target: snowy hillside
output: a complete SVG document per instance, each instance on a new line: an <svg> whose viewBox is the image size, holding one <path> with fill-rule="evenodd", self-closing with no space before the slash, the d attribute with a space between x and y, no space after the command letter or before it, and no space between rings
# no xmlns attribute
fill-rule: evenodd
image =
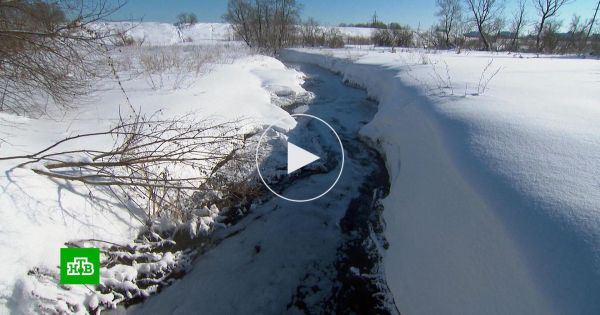
<svg viewBox="0 0 600 315"><path fill-rule="evenodd" d="M130 36L138 43L143 43L143 45L169 45L186 41L196 43L219 41L231 41L235 39L234 33L230 25L226 23L197 23L193 25L184 26L180 28L168 23L152 22L106 22L95 24L102 29L110 29L123 32ZM343 36L363 37L368 38L371 36L372 29L368 28L346 27L322 27L325 29L335 28L339 30Z"/></svg>
<svg viewBox="0 0 600 315"><path fill-rule="evenodd" d="M185 42L193 42L197 43L219 41L230 41L234 39L233 32L229 24L221 23L199 23L179 28L170 23L150 22L105 22L95 24L95 27L102 29L107 29L125 33L139 43L150 46L156 45L161 46Z"/></svg>
<svg viewBox="0 0 600 315"><path fill-rule="evenodd" d="M371 50L290 50L285 53L285 60L314 63L342 74L345 80L363 87L380 102L377 116L360 131L378 146L385 156L391 179L391 192L385 201L386 236L391 244L385 255L386 276L400 312L406 314L600 314L600 255L600 85L598 79L600 64L597 60L509 55L505 54L440 52L429 54L416 49L395 53Z"/></svg>
<svg viewBox="0 0 600 315"><path fill-rule="evenodd" d="M359 37L370 38L374 29L370 28L358 27L336 27L329 26L324 28L330 29L335 28L333 29L338 29L343 36L348 36Z"/></svg>

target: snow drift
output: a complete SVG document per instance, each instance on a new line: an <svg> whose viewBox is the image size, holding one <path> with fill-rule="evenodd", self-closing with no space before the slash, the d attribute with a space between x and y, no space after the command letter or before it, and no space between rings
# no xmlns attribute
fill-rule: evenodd
<svg viewBox="0 0 600 315"><path fill-rule="evenodd" d="M0 258L0 313L32 313L35 309L35 295L48 298L55 292L37 284L27 274L34 268L55 271L59 264L59 250L67 241L96 239L125 245L135 238L144 223L144 211L108 189L89 187L77 182L67 182L38 175L29 169L15 168L15 160L0 161ZM208 117L224 121L244 119L247 124L241 132L257 129L279 120L281 129L295 126L293 118L274 101L276 94L285 89L288 95L301 95L307 92L302 88L303 76L299 72L285 67L280 61L267 56L250 55L237 58L229 63L213 64L209 73L193 79L189 86L174 89L168 84L160 88L152 88L144 77L131 73L120 73L123 85L133 106L142 113L150 114L159 112L165 118L186 116L190 119ZM108 78L98 81L93 92L72 110L64 112L48 104L47 115L36 118L25 118L0 112L0 137L7 142L0 143L0 156L12 156L35 152L67 136L105 130L117 122L120 116L128 113L123 94L115 80ZM108 137L92 145L111 147L114 141ZM78 287L82 297L94 295L85 287ZM114 56L126 60L128 56ZM174 79L165 75L165 81ZM60 147L65 151L71 147Z"/></svg>
<svg viewBox="0 0 600 315"><path fill-rule="evenodd" d="M374 119L360 131L384 153L391 180L391 192L385 201L386 236L391 244L385 258L386 276L399 310L405 314L598 314L600 310L600 256L600 112L598 75L600 64L594 60L475 53L463 54L445 53L429 54L416 50L395 53L373 50L287 50L283 56L286 61L313 63L340 73L347 81L365 88L371 96L379 101L379 110ZM486 92L482 94L481 81L492 79ZM494 69L501 69L493 79Z"/></svg>

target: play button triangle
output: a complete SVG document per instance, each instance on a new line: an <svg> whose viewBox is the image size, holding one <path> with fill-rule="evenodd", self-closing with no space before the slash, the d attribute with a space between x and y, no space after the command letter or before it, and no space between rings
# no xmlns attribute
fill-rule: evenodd
<svg viewBox="0 0 600 315"><path fill-rule="evenodd" d="M297 170L319 159L319 157L297 146L290 142L288 142L287 171L288 175Z"/></svg>

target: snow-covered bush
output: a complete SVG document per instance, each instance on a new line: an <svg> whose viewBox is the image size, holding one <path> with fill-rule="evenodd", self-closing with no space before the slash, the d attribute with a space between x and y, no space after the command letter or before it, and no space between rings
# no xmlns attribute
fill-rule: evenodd
<svg viewBox="0 0 600 315"><path fill-rule="evenodd" d="M87 286L61 286L58 270L34 267L28 272L29 276L18 285L17 292L28 302L19 306L24 313L37 312L52 314L93 314L122 305L127 306L140 302L170 285L189 272L193 261L198 254L208 249L211 244L210 234L215 229L225 225L221 223L227 220L229 209L219 209L215 204L211 206L187 210L185 219L176 221L165 218L154 219L138 236L132 243L123 245L96 239L81 240L64 244L68 247L96 247L101 249L100 274L100 284Z"/></svg>
<svg viewBox="0 0 600 315"><path fill-rule="evenodd" d="M191 248L183 249L177 249L176 244L172 239L161 237L156 231L148 230L139 236L135 242L125 245L108 243L98 240L87 240L66 244L70 247L99 247L101 252L100 284L87 286L63 286L59 284L60 278L58 271L39 268L34 268L28 273L29 277L22 281L18 289L27 302L19 306L24 313L32 312L50 314L91 314L98 313L103 310L116 308L118 304L130 305L160 291L160 289L171 284L186 273L189 269L194 258L197 254L197 250Z"/></svg>

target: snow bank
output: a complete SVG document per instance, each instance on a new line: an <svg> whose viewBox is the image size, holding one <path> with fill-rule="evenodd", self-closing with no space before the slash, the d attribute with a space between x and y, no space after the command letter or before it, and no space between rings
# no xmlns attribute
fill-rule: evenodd
<svg viewBox="0 0 600 315"><path fill-rule="evenodd" d="M31 169L14 169L17 161L0 161L0 258L0 313L19 312L29 313L32 299L30 295L35 288L27 273L35 266L55 273L59 264L59 249L68 241L84 239L97 239L122 244L129 243L137 234L144 221L143 211L123 199L117 198L108 188L92 189L77 183L54 180L35 174ZM303 78L297 71L287 70L279 60L263 56L248 56L236 60L230 64L214 65L211 72L196 79L191 86L177 89L166 88L152 89L143 77L121 73L123 84L133 106L143 113L155 113L159 111L163 117L187 117L198 120L209 117L226 121L245 119L245 132L279 121L279 128L293 128L295 121L272 101L273 93L269 86L281 86L299 95L305 92L301 86ZM126 116L128 108L116 82L107 79L97 82L97 91L88 96L72 111L65 113L58 111L49 103L48 115L40 118L24 118L2 113L0 117L0 138L7 141L0 144L0 156L10 156L35 152L69 135L106 130L118 120L119 115ZM73 149L80 145L104 148L113 146L112 138L108 137L65 146L64 150ZM158 36L160 32L154 29L154 35ZM168 40L170 36L160 37Z"/></svg>
<svg viewBox="0 0 600 315"><path fill-rule="evenodd" d="M476 53L456 54L451 52L431 54L413 50L398 53L370 50L288 50L283 57L290 61L314 63L342 74L345 80L366 88L371 96L379 100L379 111L373 120L360 131L384 153L391 180L391 192L385 201L386 234L391 246L385 255L386 276L399 310L404 314L599 314L600 308L600 112L598 77L600 62L593 60ZM482 94L480 82L490 78L497 68L501 68Z"/></svg>

